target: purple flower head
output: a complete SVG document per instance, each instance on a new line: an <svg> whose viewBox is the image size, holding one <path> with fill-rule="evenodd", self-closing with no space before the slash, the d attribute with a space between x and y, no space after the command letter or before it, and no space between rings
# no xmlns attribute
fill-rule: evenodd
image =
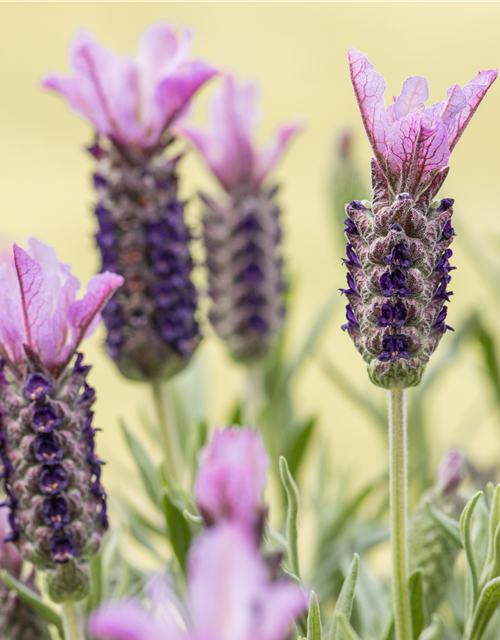
<svg viewBox="0 0 500 640"><path fill-rule="evenodd" d="M275 139L262 149L258 149L254 136L254 130L259 119L256 105L257 95L257 84L250 82L238 82L234 75L226 74L223 79L222 87L213 99L211 106L211 128L207 132L190 125L181 125L176 128L196 145L211 171L226 191L232 195L256 192L278 161L291 138L303 129L303 125L296 122L283 125L279 128Z"/></svg>
<svg viewBox="0 0 500 640"><path fill-rule="evenodd" d="M42 82L43 87L54 90L66 98L70 107L92 123L98 132L123 145L131 144L143 149L151 148L158 142L163 131L185 113L191 99L198 89L217 73L213 67L202 61L188 59L193 35L187 29L178 34L169 23L159 23L148 28L139 41L136 61L128 56L117 56L87 32L79 32L74 39L71 54L73 75L68 77L57 74L48 75Z"/></svg>
<svg viewBox="0 0 500 640"><path fill-rule="evenodd" d="M63 456L63 451L55 434L53 433L45 433L37 435L34 445L34 453L37 460L47 465L51 465L60 461Z"/></svg>
<svg viewBox="0 0 500 640"><path fill-rule="evenodd" d="M409 257L408 250L408 246L406 242L402 242L395 245L392 250L391 254L385 256L384 259L385 264L398 267L402 269L409 269L413 265L413 261Z"/></svg>
<svg viewBox="0 0 500 640"><path fill-rule="evenodd" d="M52 386L47 377L40 373L35 373L29 375L25 390L26 397L31 401L43 403L45 399L46 394L50 392Z"/></svg>
<svg viewBox="0 0 500 640"><path fill-rule="evenodd" d="M448 220L443 228L442 234L438 241L439 242L441 242L449 240L454 236L456 235L455 231L451 225L451 221Z"/></svg>
<svg viewBox="0 0 500 640"><path fill-rule="evenodd" d="M292 623L305 611L307 605L305 595L299 587L284 580L270 581L267 567L252 539L246 531L233 524L222 524L207 531L195 542L190 553L188 568L188 587L185 608L177 600L168 585L158 577L150 582L148 590L154 611L148 611L135 599L104 606L91 617L88 631L93 637L111 640L247 640L284 640L290 632ZM184 611L189 623L179 618L179 613Z"/></svg>
<svg viewBox="0 0 500 640"><path fill-rule="evenodd" d="M350 234L353 235L359 235L359 233L355 225L349 217L345 218L344 223L346 226L345 230L344 228L344 233ZM352 202L351 205L352 207Z"/></svg>
<svg viewBox="0 0 500 640"><path fill-rule="evenodd" d="M340 327L343 331L347 330L350 331L359 328L359 324L356 318L351 305L349 303L346 307L346 318L348 322Z"/></svg>
<svg viewBox="0 0 500 640"><path fill-rule="evenodd" d="M410 358L408 341L405 335L388 335L383 338L382 345L382 349L378 356L378 360L383 362L390 361L395 361L401 358L406 359Z"/></svg>
<svg viewBox="0 0 500 640"><path fill-rule="evenodd" d="M257 432L250 428L241 429L233 427L223 430L215 430L210 445L201 451L198 471L194 488L194 492L197 505L207 524L211 525L221 521L235 521L254 529L259 527L264 510L262 495L266 485L269 462L261 437Z"/></svg>
<svg viewBox="0 0 500 640"><path fill-rule="evenodd" d="M49 434L62 424L62 419L58 416L53 404L48 403L43 406L34 405L32 417L32 426L38 434Z"/></svg>
<svg viewBox="0 0 500 640"><path fill-rule="evenodd" d="M70 558L79 556L80 552L75 545L73 536L69 535L64 535L59 537L54 537L51 539L50 548L51 556L54 562L58 564L63 564L69 561Z"/></svg>
<svg viewBox="0 0 500 640"><path fill-rule="evenodd" d="M396 303L394 306L389 303L384 303L381 308L381 313L376 322L377 327L387 327L389 326L398 328L404 325L408 314L406 307L403 303Z"/></svg>
<svg viewBox="0 0 500 640"><path fill-rule="evenodd" d="M386 110L384 103L385 81L376 71L365 55L350 47L348 54L351 78L364 126L378 164L394 194L404 191L413 194L416 200L433 177L435 172L448 164L449 156L460 138L487 91L498 75L497 70L482 71L461 89L457 84L448 89L446 101L436 103L426 108L424 103L429 97L427 79L417 76L408 78L403 84L402 92Z"/></svg>
<svg viewBox="0 0 500 640"><path fill-rule="evenodd" d="M355 282L350 273L347 273L347 282L350 288L346 289L339 289L341 292L341 294L352 295L358 297L359 297L359 295L356 289L356 285Z"/></svg>
<svg viewBox="0 0 500 640"><path fill-rule="evenodd" d="M60 496L55 496L53 497L46 498L43 504L43 515L44 521L47 525L52 527L56 532L69 523L70 517L66 500Z"/></svg>
<svg viewBox="0 0 500 640"><path fill-rule="evenodd" d="M445 320L447 315L448 308L444 305L437 317L433 328L438 329L444 334L447 330L455 331L453 328L445 324Z"/></svg>
<svg viewBox="0 0 500 640"><path fill-rule="evenodd" d="M351 266L358 268L362 268L361 267L356 254L352 246L352 244L348 243L346 249L347 259L342 259L343 264Z"/></svg>
<svg viewBox="0 0 500 640"><path fill-rule="evenodd" d="M411 295L410 289L405 285L406 277L399 269L397 269L391 273L387 272L382 275L380 279L380 284L383 297L389 297L393 295L398 295L401 297L407 297Z"/></svg>
<svg viewBox="0 0 500 640"><path fill-rule="evenodd" d="M451 450L446 453L437 469L437 488L443 493L451 493L456 491L465 478L466 472L466 460L462 451L458 450Z"/></svg>
<svg viewBox="0 0 500 640"><path fill-rule="evenodd" d="M0 348L6 358L7 365L18 373L23 370L25 363L25 345L35 352L45 367L55 375L60 374L68 364L82 340L91 335L96 329L100 319L99 313L116 288L124 282L121 276L107 272L93 277L87 285L87 292L81 300L75 300L80 281L71 274L69 265L58 262L55 250L34 238L30 238L28 253L15 244L12 261L5 261L0 266L0 307L2 314L0 325Z"/></svg>
<svg viewBox="0 0 500 640"><path fill-rule="evenodd" d="M40 478L40 488L43 494L48 495L57 495L67 487L68 483L67 477L62 465L56 464L51 466L47 466L43 468Z"/></svg>

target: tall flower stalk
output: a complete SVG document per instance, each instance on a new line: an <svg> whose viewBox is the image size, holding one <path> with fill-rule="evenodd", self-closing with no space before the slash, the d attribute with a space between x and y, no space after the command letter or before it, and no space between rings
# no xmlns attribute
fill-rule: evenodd
<svg viewBox="0 0 500 640"><path fill-rule="evenodd" d="M121 276L107 272L91 278L83 299L75 300L80 282L71 274L69 265L59 263L53 249L34 239L30 239L28 252L15 245L12 258L0 265L0 354L0 434L3 486L7 498L3 506L7 508L10 529L5 539L15 544L22 558L45 572L48 593L51 599L74 611L73 603L85 597L89 590L89 561L98 551L102 534L108 527L105 491L101 482L103 462L96 455L94 441L96 430L92 425L95 391L86 381L90 366L82 364L83 356L76 352L82 340L94 331L100 319L99 312L123 280ZM77 640L78 636L73 633L66 640Z"/></svg>
<svg viewBox="0 0 500 640"><path fill-rule="evenodd" d="M348 332L367 364L369 376L373 383L389 390L391 529L393 572L393 592L397 640L411 640L412 633L408 583L407 523L407 469L405 389L419 384L428 360L446 331L452 329L446 323L447 305L452 292L448 290L452 270L450 245L455 234L451 222L453 199L434 200L447 175L449 157L485 94L497 76L497 71L482 71L462 89L457 84L449 88L446 101L424 107L429 95L426 78L416 76L405 80L400 96L386 109L384 103L385 82L364 55L350 47L349 58L351 78L364 126L375 156L372 162L372 202L354 200L346 208L347 257L344 262L348 270L348 288L342 290L349 302L346 308L347 322L342 328Z"/></svg>
<svg viewBox="0 0 500 640"><path fill-rule="evenodd" d="M74 75L68 77L52 74L42 84L65 97L71 108L88 120L96 129L96 141L89 149L96 162L93 180L98 200L94 209L99 229L95 236L102 260L102 268L124 276L124 285L108 304L102 315L108 331L106 342L108 353L126 378L151 382L156 401L159 382L177 373L187 365L201 338L197 317L197 293L192 281L193 261L190 250L191 235L184 218L184 202L179 198L177 166L182 154L167 152L175 139L171 128L186 111L194 94L216 73L215 69L203 61L188 59L192 38L188 29L177 34L170 24L156 24L146 30L139 41L136 61L126 56L118 57L87 33L77 34L71 54ZM162 429L170 476L176 476L172 459L176 456L175 436L172 429ZM161 408L158 419L161 424L165 411Z"/></svg>

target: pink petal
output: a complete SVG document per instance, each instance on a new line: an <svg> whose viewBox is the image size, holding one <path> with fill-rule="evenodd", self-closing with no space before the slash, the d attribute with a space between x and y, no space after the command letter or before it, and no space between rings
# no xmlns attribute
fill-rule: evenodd
<svg viewBox="0 0 500 640"><path fill-rule="evenodd" d="M162 628L154 619L152 613L145 610L138 600L129 600L119 603L115 603L106 605L93 614L88 623L88 631L91 636L108 640L166 640Z"/></svg>
<svg viewBox="0 0 500 640"><path fill-rule="evenodd" d="M88 282L85 295L81 300L78 300L69 305L67 312L68 325L71 331L71 339L70 343L67 347L69 354L73 354L83 339L90 336L96 328L99 321L98 315L106 303L117 288L123 284L124 280L122 276L109 272L105 272L95 276ZM65 357L69 359L71 355Z"/></svg>
<svg viewBox="0 0 500 640"><path fill-rule="evenodd" d="M179 38L171 23L159 23L151 26L139 38L137 60L141 75L142 88L148 97L152 98L157 85L160 81L178 68L188 57L192 42L192 34L188 29L184 29Z"/></svg>
<svg viewBox="0 0 500 640"><path fill-rule="evenodd" d="M264 596L265 602L265 606L263 610L263 616L260 622L258 636L260 640L280 640L289 637L293 620L297 620L307 608L307 602L305 593L298 587L284 580L280 580L270 584Z"/></svg>
<svg viewBox="0 0 500 640"><path fill-rule="evenodd" d="M257 165L253 182L255 187L259 187L280 159L284 151L288 144L295 135L305 129L305 124L294 122L280 127L274 140L263 150L259 153Z"/></svg>
<svg viewBox="0 0 500 640"><path fill-rule="evenodd" d="M16 271L13 263L10 259L0 266L0 307L3 311L2 321L0 324L0 341L3 354L11 363L18 363L24 360L24 353L22 347L27 341L19 284Z"/></svg>
<svg viewBox="0 0 500 640"><path fill-rule="evenodd" d="M374 67L368 60L366 56L349 46L348 55L351 79L365 129L374 153L383 168L385 164L385 159L388 155L388 132L390 125L384 106L384 96L386 84L382 76L375 72Z"/></svg>
<svg viewBox="0 0 500 640"><path fill-rule="evenodd" d="M452 127L453 128L457 115L466 107L467 101L462 89L458 85L454 85L447 90L447 98L442 111L440 114L440 119L449 131Z"/></svg>
<svg viewBox="0 0 500 640"><path fill-rule="evenodd" d="M418 76L408 78L404 81L402 91L400 95L396 100L393 107L395 119L398 120L425 103L429 96L428 83L426 79Z"/></svg>
<svg viewBox="0 0 500 640"><path fill-rule="evenodd" d="M10 542L4 542L4 538L10 533L10 526L7 518L8 512L6 508L0 508L0 567L7 570L14 578L19 578L23 565L23 561L15 546Z"/></svg>
<svg viewBox="0 0 500 640"><path fill-rule="evenodd" d="M498 74L498 69L492 70L482 71L462 88L467 101L467 105L459 114L456 119L453 127L449 133L449 145L450 151L452 151L468 125L471 119L489 88L496 79Z"/></svg>

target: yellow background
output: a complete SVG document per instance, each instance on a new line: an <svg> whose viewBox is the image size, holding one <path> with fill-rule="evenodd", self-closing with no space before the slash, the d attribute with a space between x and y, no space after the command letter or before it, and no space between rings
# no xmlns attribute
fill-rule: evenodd
<svg viewBox="0 0 500 640"><path fill-rule="evenodd" d="M432 101L444 99L448 87L455 83L464 84L480 70L500 65L500 5L496 3L145 3L4 3L0 5L0 40L1 72L0 127L1 233L5 240L23 242L30 233L56 246L61 260L71 263L83 283L96 271L98 260L92 237L96 227L90 210L94 199L90 178L92 162L83 149L91 140L91 127L69 111L61 99L39 89L39 79L50 70L68 71L67 46L77 28L89 28L114 51L134 53L137 36L153 21L168 20L195 28L194 53L219 67L261 79L264 117L259 136L265 141L280 120L302 116L309 128L294 142L276 175L283 186L281 200L284 207L285 250L290 271L298 277L298 296L291 320L294 336L301 336L324 299L346 282L329 216L328 183L333 141L339 129L348 125L356 134L359 161L368 180L370 150L363 133L348 74L346 51L349 44L366 53L388 84L387 100L399 92L404 78L414 74L428 77ZM499 200L500 82L493 86L450 160L452 171L441 195L456 198L456 214L462 230L483 238L499 232ZM464 355L432 393L432 402L427 411L432 432L434 463L449 446L463 445L473 460L499 464L500 436L478 368L477 354L472 350ZM330 436L332 459L340 468L353 468L355 482L384 468L384 444L377 432L325 379L314 363L308 365L296 388L300 413L319 413L322 433ZM102 331L85 344L87 359L95 364L90 378L98 393L96 424L103 428L98 447L107 462L106 479L112 488L125 467L131 469L117 424L118 414L138 429L137 410L149 402L148 388L124 381L101 350ZM222 421L243 383L242 370L231 364L217 338L209 337L199 350L207 380L205 399L211 424ZM449 314L449 323L456 326L472 305L488 310L487 289L457 239L454 248L453 298ZM344 302L328 331L324 347L345 373L365 393L381 400L384 392L371 387L362 362L346 334L339 330ZM213 192L217 188L193 152L182 164L183 196L193 197L199 187ZM205 104L212 88L206 87L197 98L196 117L203 122ZM498 317L491 313L489 321L498 328Z"/></svg>

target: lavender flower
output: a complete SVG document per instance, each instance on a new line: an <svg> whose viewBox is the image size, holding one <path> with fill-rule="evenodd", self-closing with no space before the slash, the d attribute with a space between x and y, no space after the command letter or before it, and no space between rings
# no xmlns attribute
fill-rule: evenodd
<svg viewBox="0 0 500 640"><path fill-rule="evenodd" d="M108 352L124 375L135 380L151 380L175 374L187 364L201 337L196 319L197 295L191 279L193 263L189 248L191 237L184 219L184 203L178 197L177 164L181 155L165 156L164 151L174 140L170 127L186 112L193 94L216 73L206 62L188 60L192 34L185 30L179 37L169 24L158 24L149 28L139 41L137 60L116 56L87 33L80 33L75 40L72 52L74 76L49 75L42 85L63 95L73 109L93 124L97 133L96 143L89 149L97 164L93 179L98 198L95 208L99 229L95 237L102 256L102 268L123 275L126 283L106 307L102 315L108 331L106 343Z"/></svg>
<svg viewBox="0 0 500 640"><path fill-rule="evenodd" d="M455 234L451 223L453 199L434 200L448 173L449 156L487 91L497 76L497 71L482 71L462 89L454 84L448 91L447 100L426 108L424 104L428 97L427 81L420 77L409 78L404 82L401 95L386 109L383 101L386 84L364 55L350 47L349 54L351 78L363 121L375 158L372 162L373 203L354 201L346 206L347 266L349 288L342 291L349 300L346 324L342 328L348 332L368 365L368 373L373 383L386 388L405 388L419 383L428 360L442 336L451 327L445 323L447 308L444 303L453 294L448 288L453 268L449 261L453 254L449 246Z"/></svg>
<svg viewBox="0 0 500 640"><path fill-rule="evenodd" d="M267 567L250 535L237 525L226 523L209 529L196 541L190 553L188 572L188 586L185 606L178 602L166 583L158 578L149 585L149 598L154 606L153 612L146 610L136 599L107 605L91 617L88 630L93 637L114 640L216 640L286 640L293 622L306 610L306 599L301 589L285 580L271 581Z"/></svg>
<svg viewBox="0 0 500 640"><path fill-rule="evenodd" d="M244 362L261 357L269 351L284 319L283 295L285 287L280 246L281 239L280 210L276 202L277 187L265 184L265 180L279 159L289 141L302 127L296 123L281 126L275 140L263 149L258 149L253 139L257 113L255 106L257 87L254 83L239 83L234 76L226 75L221 89L212 102L212 128L207 132L191 126L182 126L178 129L195 144L215 177L228 196L220 201L200 194L206 207L203 219L210 295L213 303L210 312L210 319L216 331L226 342L233 357Z"/></svg>
<svg viewBox="0 0 500 640"><path fill-rule="evenodd" d="M72 368L70 365L82 340L94 331L99 321L99 312L123 280L121 276L107 272L96 276L88 282L86 295L80 300L75 300L80 282L71 274L69 265L59 263L53 249L32 238L27 252L14 244L13 260L4 262L0 268L0 371L0 450L1 466L10 530L5 539L14 542L23 558L46 570L50 595L56 601L82 598L88 587L88 571L84 561L98 550L102 531L107 528L106 494L100 482L102 462L95 454L92 404L95 400L95 391L85 382L90 367L82 364L83 355L78 354Z"/></svg>
<svg viewBox="0 0 500 640"><path fill-rule="evenodd" d="M266 486L269 461L260 434L250 428L232 427L224 430L215 430L211 442L200 454L199 467L195 483L194 492L198 508L208 526L224 521L237 522L256 534L256 539L260 537L267 510L262 501L262 494Z"/></svg>

